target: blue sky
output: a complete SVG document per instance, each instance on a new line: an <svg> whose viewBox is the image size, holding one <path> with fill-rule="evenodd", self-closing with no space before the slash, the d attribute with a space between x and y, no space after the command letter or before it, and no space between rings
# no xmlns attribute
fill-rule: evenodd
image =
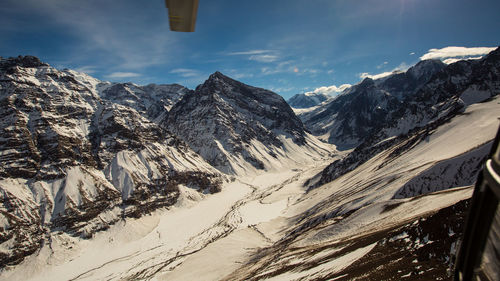
<svg viewBox="0 0 500 281"><path fill-rule="evenodd" d="M195 33L178 33L169 31L167 13L163 0L3 0L0 6L0 56L34 55L57 68L69 68L81 71L103 80L114 81L131 81L138 84L159 83L178 83L193 89L216 70L245 83L273 90L287 98L295 94L321 89L337 90L343 84L354 84L364 77L406 68L420 60L423 56L430 57L429 49L439 49L446 54L433 56L449 60L446 47L494 47L499 45L500 15L500 0L254 0L250 1L230 0L200 0ZM453 54L460 56L479 56L484 50L462 48Z"/></svg>

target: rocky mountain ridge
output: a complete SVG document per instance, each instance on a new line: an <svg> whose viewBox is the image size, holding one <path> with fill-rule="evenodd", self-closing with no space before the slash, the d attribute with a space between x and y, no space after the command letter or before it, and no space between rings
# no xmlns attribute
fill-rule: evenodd
<svg viewBox="0 0 500 281"><path fill-rule="evenodd" d="M0 239L3 245L10 245L8 251L1 251L0 260L1 265L19 262L24 256L33 252L41 246L52 230L60 230L84 237L91 237L96 231L105 229L118 220L130 216L137 217L160 207L171 206L179 195L178 184L190 186L203 192L216 192L222 181L221 175L179 139L167 130L154 123L154 118L165 113L168 102L175 102L166 98L159 104L164 110L157 115L151 108L159 105L150 100L136 100L135 107L127 105L134 93L130 90L129 95L113 96L117 88L124 89L130 85L102 83L95 79L73 71L59 71L33 57L27 56L0 60L0 67L0 162L0 191L2 198L0 209L2 218ZM154 90L160 89L151 99L167 95L164 88L180 90L176 95L182 95L185 88L149 85ZM140 89L134 89L136 93L146 94ZM100 87L106 89L102 92L98 91ZM151 104L149 109L142 105Z"/></svg>
<svg viewBox="0 0 500 281"><path fill-rule="evenodd" d="M337 145L341 149L350 149L360 144L365 138L378 131L396 117L400 109L404 108L406 104L404 100L409 97L427 82L433 74L443 68L444 64L438 60L422 61L405 72L397 73L385 78L377 80L366 78L360 83L352 87L331 101L324 104L313 111L304 114L300 116L308 128L316 135L323 136L324 140Z"/></svg>
<svg viewBox="0 0 500 281"><path fill-rule="evenodd" d="M305 159L311 157L318 157L323 153L328 153L327 148L310 138L305 127L282 97L270 91L243 84L226 76L219 72L215 72L202 85L198 86L194 92L186 94L183 99L174 105L169 114L160 124L169 129L187 143L209 163L223 172L231 174L238 174L252 170L263 170L272 168L274 162L283 162L285 158ZM310 148L312 152L308 155L299 155L286 154L287 146Z"/></svg>
<svg viewBox="0 0 500 281"><path fill-rule="evenodd" d="M325 157L331 152L331 147L314 139L283 99L275 93L243 84L217 72L194 91L178 85L155 85L139 86L132 83L109 83L72 70L58 70L32 56L0 59L0 130L2 134L0 141L0 192L3 198L0 204L1 223L0 240L7 248L0 253L0 265L16 264L51 240L51 236L58 231L72 235L87 238L121 220L140 217L157 209L174 205L186 186L203 194L218 192L227 176L221 173L241 174L279 168L288 163L293 166Z"/></svg>
<svg viewBox="0 0 500 281"><path fill-rule="evenodd" d="M364 123L359 123L353 134L352 128L348 126L345 119L341 119L339 127L348 134L342 136L356 144L355 149L343 159L336 160L321 173L321 179L315 182L312 187L316 187L331 181L359 166L378 153L392 146L401 146L391 156L395 157L423 139L427 138L437 128L463 112L469 105L489 100L500 93L500 47L480 60L460 61L447 66L436 72L424 72L431 79L426 83L417 87L415 92L406 96L398 104L387 91L383 96L394 102L385 104L385 108L392 108L391 112L380 108L381 115L376 111L365 110L365 115L354 112L351 120L367 120L367 124L376 123L369 126ZM373 98L366 98L370 95L377 95L383 85L396 75L378 83L382 86L377 87L374 81L366 79L358 85L354 86L354 97L349 97L349 93L343 96L350 105L359 97L365 97L362 102L369 105ZM477 167L472 173L465 176L474 178L477 174ZM341 108L334 116L341 115L345 108ZM335 109L332 104L325 111ZM410 68L407 72L413 73L415 68ZM346 144L345 140L340 140L341 144ZM363 89L359 95L359 88ZM334 105L340 106L340 102Z"/></svg>

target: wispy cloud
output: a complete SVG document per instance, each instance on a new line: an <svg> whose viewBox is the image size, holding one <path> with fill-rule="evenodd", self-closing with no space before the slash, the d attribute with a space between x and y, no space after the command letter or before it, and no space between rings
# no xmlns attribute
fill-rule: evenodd
<svg viewBox="0 0 500 281"><path fill-rule="evenodd" d="M495 47L464 47L450 46L445 48L437 49L430 49L427 53L420 57L421 60L432 59L437 59L456 58L461 57L463 58L473 56L478 56L485 55L496 49Z"/></svg>
<svg viewBox="0 0 500 281"><path fill-rule="evenodd" d="M261 73L265 75L269 75L281 73L295 73L299 72L298 68L294 65L294 61L283 61L271 66L262 67L261 69Z"/></svg>
<svg viewBox="0 0 500 281"><path fill-rule="evenodd" d="M173 74L177 74L182 77L188 78L189 77L196 77L200 76L200 74L197 70L191 69L181 68L177 68L179 69L174 69L169 72L169 73Z"/></svg>
<svg viewBox="0 0 500 281"><path fill-rule="evenodd" d="M224 69L226 70L222 71L231 77L235 79L249 78L254 77L254 74L250 72L245 72L243 73L238 70L234 69Z"/></svg>
<svg viewBox="0 0 500 281"><path fill-rule="evenodd" d="M265 62L267 63L276 61L280 58L276 55L264 54L260 55L253 55L249 57L249 61L250 60L261 62Z"/></svg>
<svg viewBox="0 0 500 281"><path fill-rule="evenodd" d="M286 93L294 91L296 91L296 88L294 87L269 87L270 90L276 93Z"/></svg>
<svg viewBox="0 0 500 281"><path fill-rule="evenodd" d="M271 50L265 50L257 49L259 50L254 50L242 51L226 53L226 55L231 56L246 56L248 60L255 61L263 63L269 63L274 62L280 59L280 57L277 51Z"/></svg>
<svg viewBox="0 0 500 281"><path fill-rule="evenodd" d="M226 55L255 55L267 53L274 52L271 50L248 50L250 51L246 51L232 52L226 53Z"/></svg>
<svg viewBox="0 0 500 281"><path fill-rule="evenodd" d="M307 68L303 70L303 73L313 74L314 75L319 73L320 71L317 69L309 68Z"/></svg>
<svg viewBox="0 0 500 281"><path fill-rule="evenodd" d="M310 67L312 65L300 65L296 62L292 60L282 61L270 66L262 67L260 72L264 75L269 75L287 73L292 73L298 75L305 75L307 74L311 76L315 76L323 72L330 74L334 72L333 70L326 71Z"/></svg>
<svg viewBox="0 0 500 281"><path fill-rule="evenodd" d="M95 0L82 1L70 0L61 1L51 0L26 0L21 2L12 0L7 0L10 11L19 15L37 19L40 24L39 28L44 30L55 26L59 29L71 34L77 39L66 46L67 56L71 58L73 64L84 63L94 60L102 67L110 71L121 69L135 71L142 68L162 64L169 61L176 55L172 52L179 49L173 47L176 41L173 36L165 32L168 28L168 21L165 16L161 18L146 13L147 9L140 9L140 4L131 1L121 3L117 6L116 1L106 0L99 1ZM161 3L143 5L160 5L158 10L164 12ZM23 24L18 28L23 29Z"/></svg>
<svg viewBox="0 0 500 281"><path fill-rule="evenodd" d="M128 72L114 72L110 74L105 76L106 78L111 79L120 79L138 77L142 75L140 73Z"/></svg>

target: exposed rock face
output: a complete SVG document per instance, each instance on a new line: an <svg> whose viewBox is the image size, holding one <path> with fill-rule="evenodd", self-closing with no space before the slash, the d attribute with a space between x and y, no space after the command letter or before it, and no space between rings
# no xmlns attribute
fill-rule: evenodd
<svg viewBox="0 0 500 281"><path fill-rule="evenodd" d="M297 94L292 97L287 101L290 106L294 108L307 108L316 106L329 99L333 97L326 94L318 93L306 93L304 94Z"/></svg>
<svg viewBox="0 0 500 281"><path fill-rule="evenodd" d="M146 86L139 86L132 83L118 83L105 88L102 92L101 97L108 100L134 109L144 117L152 121L160 119L171 109L174 104L178 101L186 94L193 91L177 84L167 85L162 85L150 84Z"/></svg>
<svg viewBox="0 0 500 281"><path fill-rule="evenodd" d="M276 157L275 150L283 147L283 141L278 136L284 136L297 145L304 145L306 142L304 126L281 96L266 90L249 86L229 78L217 71L210 76L208 80L197 88L195 92L186 94L183 99L174 105L167 118L161 123L187 143L208 162L220 170L227 173L235 173L238 165L244 166L245 162L250 164L257 169L265 169L265 164L260 160L267 157Z"/></svg>
<svg viewBox="0 0 500 281"><path fill-rule="evenodd" d="M129 216L138 217L157 208L172 205L179 194L177 185L182 184L206 192L217 192L221 181L218 173L182 141L154 122L155 118L166 115L168 108L189 90L177 85L150 85L143 87L135 87L129 84L109 84L70 70L59 71L33 57L28 56L0 60L0 146L0 222L0 240L7 248L0 254L0 265L20 262L25 255L32 253L49 237L51 231L60 230L85 237L89 237L120 219Z"/></svg>
<svg viewBox="0 0 500 281"><path fill-rule="evenodd" d="M406 72L394 74L387 78L380 79L375 81L369 78L364 79L361 83L352 87L336 98L315 110L300 116L307 127L316 135L320 135L329 142L335 144L341 149L349 149L357 146L365 139L393 121L406 106L405 100L410 97L424 85L434 74L446 66L438 60L421 61Z"/></svg>

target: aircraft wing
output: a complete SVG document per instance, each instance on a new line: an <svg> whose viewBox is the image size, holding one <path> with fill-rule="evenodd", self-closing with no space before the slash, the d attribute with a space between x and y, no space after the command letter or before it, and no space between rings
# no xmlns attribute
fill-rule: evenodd
<svg viewBox="0 0 500 281"><path fill-rule="evenodd" d="M190 32L194 32L196 20L198 5L198 0L165 0L166 5L168 10L169 21L170 25L170 29L173 31Z"/></svg>

